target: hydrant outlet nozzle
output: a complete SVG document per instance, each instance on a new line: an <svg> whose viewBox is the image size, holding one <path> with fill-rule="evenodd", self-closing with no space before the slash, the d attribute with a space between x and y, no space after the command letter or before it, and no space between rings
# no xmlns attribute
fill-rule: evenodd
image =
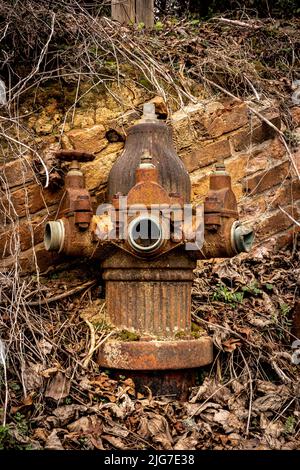
<svg viewBox="0 0 300 470"><path fill-rule="evenodd" d="M132 249L138 253L151 254L158 251L162 246L165 240L164 229L162 225L159 220L154 217L148 216L139 216L131 221L128 227L128 242Z"/></svg>
<svg viewBox="0 0 300 470"><path fill-rule="evenodd" d="M63 247L65 236L65 231L64 224L62 220L55 221L51 221L47 223L45 227L44 238L44 244L47 251L55 251L60 252Z"/></svg>
<svg viewBox="0 0 300 470"><path fill-rule="evenodd" d="M254 232L252 228L244 225L237 221L232 225L232 244L234 249L237 253L248 252L250 251L253 245L254 239Z"/></svg>

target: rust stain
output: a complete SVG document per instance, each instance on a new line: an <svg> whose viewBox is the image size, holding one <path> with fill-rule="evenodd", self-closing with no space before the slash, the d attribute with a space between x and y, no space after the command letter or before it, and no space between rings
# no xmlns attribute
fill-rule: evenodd
<svg viewBox="0 0 300 470"><path fill-rule="evenodd" d="M156 370L174 370L200 367L211 363L213 359L213 345L211 337L202 337L198 339L184 340L162 341L153 340L151 341L125 341L111 340L103 344L98 354L98 362L104 367L116 369L147 371Z"/></svg>

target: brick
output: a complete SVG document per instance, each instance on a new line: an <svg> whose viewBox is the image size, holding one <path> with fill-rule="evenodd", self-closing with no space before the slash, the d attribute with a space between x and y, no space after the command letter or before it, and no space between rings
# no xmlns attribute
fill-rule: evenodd
<svg viewBox="0 0 300 470"><path fill-rule="evenodd" d="M287 230L275 236L275 250L276 252L284 248L291 246L294 242L298 233L300 232L300 228L294 225L294 226Z"/></svg>
<svg viewBox="0 0 300 470"><path fill-rule="evenodd" d="M153 98L148 102L153 103L154 103L155 107L155 113L160 116L162 116L163 119L167 117L168 115L168 109L165 101L163 98L159 96L156 96Z"/></svg>
<svg viewBox="0 0 300 470"><path fill-rule="evenodd" d="M230 156L231 152L229 142L226 138L209 144L197 149L192 150L188 153L180 155L181 158L188 172L191 172L202 167L208 166L213 163L222 158L226 158Z"/></svg>
<svg viewBox="0 0 300 470"><path fill-rule="evenodd" d="M68 132L67 136L76 150L83 151L91 153L97 153L104 149L108 145L108 141L105 137L106 131L105 127L101 124L85 129L75 129Z"/></svg>
<svg viewBox="0 0 300 470"><path fill-rule="evenodd" d="M207 134L211 137L215 138L244 126L248 123L248 113L247 106L243 103L228 108L223 110L219 110L219 115L215 117L212 121L207 124Z"/></svg>
<svg viewBox="0 0 300 470"><path fill-rule="evenodd" d="M257 194L267 190L280 183L287 177L290 171L290 161L286 161L278 165L274 166L270 169L259 173L251 177L246 178L243 182L243 189L244 193L251 195Z"/></svg>
<svg viewBox="0 0 300 470"><path fill-rule="evenodd" d="M300 173L300 147L293 155L294 160L299 173Z"/></svg>
<svg viewBox="0 0 300 470"><path fill-rule="evenodd" d="M6 257L14 254L17 248L14 243L20 244L21 251L25 251L33 246L43 241L44 235L44 227L47 220L53 219L57 211L58 205L50 207L49 214L45 212L29 220L25 218L19 221L19 224L11 224L5 228L7 229L0 231L0 257ZM17 237L13 236L17 233Z"/></svg>
<svg viewBox="0 0 300 470"><path fill-rule="evenodd" d="M236 151L240 151L251 145L261 143L266 140L270 139L276 135L276 131L263 121L262 121L257 118L252 119L252 125L249 125L233 134L230 139L233 146ZM268 110L261 113L274 125L280 129L281 123L280 117L277 110Z"/></svg>
<svg viewBox="0 0 300 470"><path fill-rule="evenodd" d="M255 230L257 239L263 240L268 238L272 235L283 231L295 225L291 219L285 214L280 210L276 210L267 217L257 223ZM293 206L289 206L284 208L295 220L299 220L299 216L300 214L299 209Z"/></svg>
<svg viewBox="0 0 300 470"><path fill-rule="evenodd" d="M267 193L259 194L254 197L248 197L241 201L239 205L239 212L241 217L245 219L253 218L252 219L261 217L267 210L272 210L277 209L279 204L282 207L292 204L300 200L300 186L299 181L296 179L292 181L288 179L284 185L275 188L271 188Z"/></svg>
<svg viewBox="0 0 300 470"><path fill-rule="evenodd" d="M20 185L24 184L34 179L34 174L28 162L24 159L21 158L15 161L12 161L0 167L0 173L1 177L0 182L0 187L4 189L7 187L9 188L13 188Z"/></svg>
<svg viewBox="0 0 300 470"><path fill-rule="evenodd" d="M292 107L290 110L293 123L296 127L300 126L300 106L295 106L296 107Z"/></svg>
<svg viewBox="0 0 300 470"><path fill-rule="evenodd" d="M12 192L10 196L10 202L5 195L0 202L0 208L2 205L4 211L8 211L11 216L24 217L28 211L31 215L43 209L48 205L50 206L58 203L62 196L63 190L52 191L48 189L44 189L39 185L34 183L25 187ZM12 209L11 205L13 206L14 210Z"/></svg>
<svg viewBox="0 0 300 470"><path fill-rule="evenodd" d="M259 171L266 169L270 167L270 163L267 157L263 155L254 156L248 153L241 153L236 156L226 161L226 168L230 175L234 183L242 181L246 176L249 176Z"/></svg>
<svg viewBox="0 0 300 470"><path fill-rule="evenodd" d="M226 169L230 175L232 179L233 182L239 181L243 178L245 177L248 162L250 157L249 154L242 153L232 158L226 162Z"/></svg>
<svg viewBox="0 0 300 470"><path fill-rule="evenodd" d="M204 199L208 191L209 187L209 176L207 173L207 175L200 177L192 182L192 201L195 202L199 203L200 200Z"/></svg>
<svg viewBox="0 0 300 470"><path fill-rule="evenodd" d="M239 103L235 100L227 99L220 101L203 102L187 106L174 113L171 118L171 121L174 132L174 137L177 149L184 149L189 147L194 144L195 140L199 141L207 139L215 138L233 131L247 124L248 120L248 115L247 106L243 103Z"/></svg>
<svg viewBox="0 0 300 470"><path fill-rule="evenodd" d="M238 202L242 199L243 195L243 191L242 186L243 185L239 184L236 183L232 185L232 189L235 195Z"/></svg>
<svg viewBox="0 0 300 470"><path fill-rule="evenodd" d="M14 228L7 231L1 234L0 239L0 257L6 257L12 255L16 252L16 244L20 246L21 251L25 251L35 245L43 241L44 235L44 228L46 221L51 217L49 216L35 218L33 221L24 221L18 228Z"/></svg>
<svg viewBox="0 0 300 470"><path fill-rule="evenodd" d="M264 143L257 148L252 149L252 153L256 158L261 157L259 158L264 158L272 162L275 160L280 160L287 154L286 149L283 143L280 139L280 138L276 136L273 139L265 141Z"/></svg>
<svg viewBox="0 0 300 470"><path fill-rule="evenodd" d="M56 253L46 251L44 247L43 243L35 246L34 249L30 249L20 254L19 259L19 266L21 267L22 273L32 273L36 271L36 260L40 271L42 272L47 270L51 266L61 263L65 260L62 256ZM5 270L11 267L15 262L15 256L11 256L0 261L0 272L5 272Z"/></svg>
<svg viewBox="0 0 300 470"><path fill-rule="evenodd" d="M264 195L259 196L255 198L256 199L250 198L248 198L244 201L239 204L239 214L242 219L257 218L258 218L265 212L267 208L266 199Z"/></svg>
<svg viewBox="0 0 300 470"><path fill-rule="evenodd" d="M284 185L276 189L274 193L268 197L272 203L273 207L279 206L283 206L294 202L300 200L300 183L298 179L294 179L293 181L289 181Z"/></svg>

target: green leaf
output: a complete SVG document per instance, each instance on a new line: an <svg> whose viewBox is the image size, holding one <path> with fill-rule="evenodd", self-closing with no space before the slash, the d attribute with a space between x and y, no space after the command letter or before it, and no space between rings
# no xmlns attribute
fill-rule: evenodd
<svg viewBox="0 0 300 470"><path fill-rule="evenodd" d="M271 290L275 289L273 288L275 287L271 284L267 283L268 284L265 284L266 289Z"/></svg>
<svg viewBox="0 0 300 470"><path fill-rule="evenodd" d="M164 26L164 24L162 22L158 21L157 21L154 26L154 27L156 31L160 31L163 30Z"/></svg>

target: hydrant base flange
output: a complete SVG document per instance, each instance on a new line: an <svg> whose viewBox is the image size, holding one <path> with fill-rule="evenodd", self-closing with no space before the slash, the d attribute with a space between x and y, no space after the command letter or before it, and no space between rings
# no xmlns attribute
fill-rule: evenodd
<svg viewBox="0 0 300 470"><path fill-rule="evenodd" d="M110 340L103 344L99 350L98 357L98 363L101 367L124 370L148 371L169 370L190 369L200 367L212 363L213 359L213 343L210 337L204 336L198 339L185 340L147 341L126 341Z"/></svg>

